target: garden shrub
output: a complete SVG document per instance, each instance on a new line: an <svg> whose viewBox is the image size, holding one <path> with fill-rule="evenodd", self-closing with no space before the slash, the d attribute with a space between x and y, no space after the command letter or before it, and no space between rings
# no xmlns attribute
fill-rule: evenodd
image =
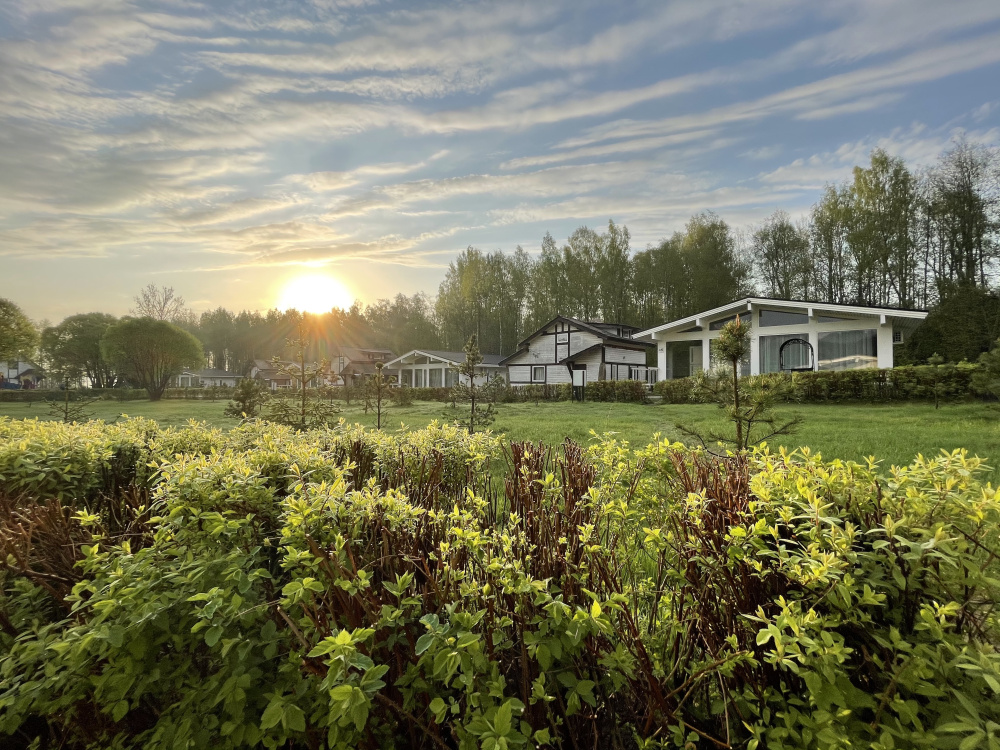
<svg viewBox="0 0 1000 750"><path fill-rule="evenodd" d="M875 403L914 400L934 400L936 392L940 400L951 401L976 398L993 398L992 394L977 384L974 376L981 365L964 363L955 364L903 366L890 369L867 369L786 373L776 373L758 376L783 381L782 400L802 403L853 402ZM653 393L662 397L664 403L696 403L692 377L657 382L653 388Z"/></svg>
<svg viewBox="0 0 1000 750"><path fill-rule="evenodd" d="M647 392L644 382L630 380L621 380L617 381L592 381L586 386L585 393L586 400L600 402L613 402L644 403L647 399Z"/></svg>
<svg viewBox="0 0 1000 750"><path fill-rule="evenodd" d="M983 462L958 451L884 471L878 464L826 461L810 451L741 453L722 458L662 441L637 450L608 436L589 447L516 444L505 447L506 473L491 471L502 450L496 438L438 424L404 435L346 425L306 433L252 421L224 434L195 424L175 431L140 419L110 426L0 421L0 446L26 444L27 464L2 453L0 480L0 745L76 748L470 748L595 747L870 748L995 748L1000 742L1000 656L996 654L1000 510L993 487L980 483ZM112 485L104 478L111 455L128 447L135 480ZM146 504L72 504L88 494L130 496L141 484ZM76 467L50 481L38 476L61 459Z"/></svg>

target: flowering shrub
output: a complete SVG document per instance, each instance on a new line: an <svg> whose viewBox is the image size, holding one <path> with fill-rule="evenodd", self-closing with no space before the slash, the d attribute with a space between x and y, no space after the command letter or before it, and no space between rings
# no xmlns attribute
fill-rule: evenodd
<svg viewBox="0 0 1000 750"><path fill-rule="evenodd" d="M372 432L351 425L304 433L252 421L226 434L200 426L163 430L146 421L80 426L0 420L0 445L24 445L28 463L0 453L0 745L123 748L529 748L533 747L964 748L1000 746L1000 657L996 655L1000 509L992 486L980 484L981 462L958 451L885 471L877 465L824 460L806 450L716 457L661 441L637 450L613 438L596 439L591 447L512 444L438 424L407 435ZM62 460L75 468L44 479Z"/></svg>

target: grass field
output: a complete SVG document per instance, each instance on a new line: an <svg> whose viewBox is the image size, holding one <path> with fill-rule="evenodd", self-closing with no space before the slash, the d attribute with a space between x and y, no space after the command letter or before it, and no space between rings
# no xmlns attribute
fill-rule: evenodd
<svg viewBox="0 0 1000 750"><path fill-rule="evenodd" d="M946 405L936 411L932 405L915 403L888 405L809 405L781 407L780 414L798 414L805 420L796 433L774 442L790 447L807 446L829 458L862 459L873 455L887 464L907 463L918 453L935 454L942 449L968 448L970 452L1000 464L1000 414L996 407L980 404ZM613 432L634 445L646 444L656 432L675 440L683 437L674 425L681 423L698 427L723 426L721 411L712 405L649 405L559 402L555 403L501 405L492 431L505 433L512 440L530 440L557 443L568 437L583 443L591 438L590 431ZM191 418L228 429L237 422L221 416L226 402L169 400L158 402L98 402L87 407L95 418L111 421L123 414L153 418L163 425L181 425ZM383 423L390 429L423 427L433 419L452 421L461 415L444 403L418 402L407 408L390 407ZM0 403L0 416L48 419L45 404ZM349 421L374 426L374 416L354 404L343 408L342 416Z"/></svg>

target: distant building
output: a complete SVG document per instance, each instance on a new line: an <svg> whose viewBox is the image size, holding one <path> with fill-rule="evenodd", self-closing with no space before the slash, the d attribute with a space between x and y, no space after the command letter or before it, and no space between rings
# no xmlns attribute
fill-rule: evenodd
<svg viewBox="0 0 1000 750"><path fill-rule="evenodd" d="M243 376L217 368L207 368L195 371L186 370L171 379L171 387L187 388L192 387L235 387Z"/></svg>
<svg viewBox="0 0 1000 750"><path fill-rule="evenodd" d="M331 359L331 373L338 376L335 380L338 385L351 385L356 384L375 375L377 362L388 363L395 355L391 350L376 348L346 347L339 347Z"/></svg>
<svg viewBox="0 0 1000 750"><path fill-rule="evenodd" d="M40 387L45 379L44 372L35 363L24 360L0 361L0 389L31 389Z"/></svg>
<svg viewBox="0 0 1000 750"><path fill-rule="evenodd" d="M385 368L400 384L412 387L453 387L459 379L457 368L467 360L464 352L429 350L413 350L386 363ZM483 361L476 369L476 383L484 383L498 376L506 376L506 368L499 364L503 356L494 354L483 354Z"/></svg>
<svg viewBox="0 0 1000 750"><path fill-rule="evenodd" d="M659 374L663 380L686 377L712 367L712 344L726 323L738 316L751 326L751 353L742 368L743 374L750 375L783 371L814 370L840 370L866 368L892 368L894 363L894 347L904 342L928 315L926 311L748 297L717 308L680 319L637 333L634 338L657 345Z"/></svg>
<svg viewBox="0 0 1000 750"><path fill-rule="evenodd" d="M639 329L626 324L585 321L563 316L558 316L521 342L517 351L499 362L508 369L510 385L517 386L536 384L572 384L574 371L582 371L584 383L605 380L634 380L653 383L656 379L656 369L646 365L646 354L653 346L648 342L635 340L632 335Z"/></svg>

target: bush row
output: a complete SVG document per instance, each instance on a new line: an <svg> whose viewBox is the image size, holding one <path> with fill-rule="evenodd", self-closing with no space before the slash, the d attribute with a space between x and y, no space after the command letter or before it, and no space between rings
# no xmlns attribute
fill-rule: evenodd
<svg viewBox="0 0 1000 750"><path fill-rule="evenodd" d="M914 400L955 400L992 397L979 391L973 384L973 377L979 368L978 364L961 363L955 364L904 366L888 369L859 369L855 370L785 373L776 373L760 376L780 383L779 397L785 401L802 403L851 401L874 403ZM693 381L690 377L673 380L660 381L653 386L653 393L662 397L665 403L679 404L694 402Z"/></svg>
<svg viewBox="0 0 1000 750"><path fill-rule="evenodd" d="M149 396L146 390L142 389L120 388L91 388L89 389L70 389L69 394L71 401L96 398L101 400L118 401L126 401L147 400ZM52 400L63 401L66 396L66 391L58 389L21 389L19 390L0 390L0 403L6 402L19 403L34 403Z"/></svg>
<svg viewBox="0 0 1000 750"><path fill-rule="evenodd" d="M27 445L35 467L7 463L0 491L0 745L83 748L435 748L714 747L788 749L995 747L1000 740L1000 636L994 608L1000 594L1000 505L992 488L980 482L981 462L956 451L883 474L874 466L822 461L808 451L718 458L663 442L638 450L609 439L589 448L512 444L507 474L493 484L484 465L499 449L494 439L437 426L404 437L352 428L305 434L253 423L225 434L199 427L163 431L144 421L103 427L0 422L3 441ZM86 452L75 479L61 483L69 502L100 483L109 445L131 445L137 478L148 459L152 470L129 487L102 486L105 503L73 508L57 502L38 472L76 443Z"/></svg>

